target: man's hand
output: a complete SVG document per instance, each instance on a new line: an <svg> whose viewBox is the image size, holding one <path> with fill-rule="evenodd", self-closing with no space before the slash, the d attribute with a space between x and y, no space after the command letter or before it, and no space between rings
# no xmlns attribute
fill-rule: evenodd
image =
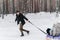
<svg viewBox="0 0 60 40"><path fill-rule="evenodd" d="M15 21L16 23L16 20Z"/></svg>
<svg viewBox="0 0 60 40"><path fill-rule="evenodd" d="M29 20L26 21L31 22Z"/></svg>

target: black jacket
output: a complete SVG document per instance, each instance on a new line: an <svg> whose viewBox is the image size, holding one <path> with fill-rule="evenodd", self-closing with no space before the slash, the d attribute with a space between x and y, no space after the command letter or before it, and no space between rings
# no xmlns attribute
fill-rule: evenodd
<svg viewBox="0 0 60 40"><path fill-rule="evenodd" d="M16 18L15 21L17 21L17 24L19 24L20 21L23 26L25 24L25 20L29 20L22 14L21 13L19 15L16 14ZM26 19L24 20L24 19Z"/></svg>

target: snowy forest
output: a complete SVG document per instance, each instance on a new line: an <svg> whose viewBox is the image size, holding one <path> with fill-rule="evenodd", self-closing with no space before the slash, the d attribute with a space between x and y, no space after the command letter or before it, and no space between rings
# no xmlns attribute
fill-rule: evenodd
<svg viewBox="0 0 60 40"><path fill-rule="evenodd" d="M0 40L60 40L60 0L0 0ZM49 27L49 31L47 30ZM26 29L28 30L23 30ZM22 33L22 37L21 35ZM57 34L59 35L56 35Z"/></svg>
<svg viewBox="0 0 60 40"><path fill-rule="evenodd" d="M20 12L25 13L26 12L26 13L36 13L37 12L45 11L45 12L53 12L56 11L57 6L60 12L60 0L2 0L0 1L0 14L2 13L3 14L15 13L16 12L16 10L19 10ZM58 6L57 5L58 5Z"/></svg>
<svg viewBox="0 0 60 40"><path fill-rule="evenodd" d="M2 13L2 18L4 18L4 14L7 14L5 15L10 14L15 14L16 12L16 10L18 10L23 13L32 13L45 12L53 12L60 11L60 0L0 0L0 17Z"/></svg>

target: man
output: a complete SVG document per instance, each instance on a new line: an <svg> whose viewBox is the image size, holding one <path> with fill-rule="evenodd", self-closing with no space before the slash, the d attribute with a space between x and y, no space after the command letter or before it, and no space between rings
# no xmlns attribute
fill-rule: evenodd
<svg viewBox="0 0 60 40"><path fill-rule="evenodd" d="M21 31L21 36L24 36L23 31L27 32L27 34L29 34L29 31L28 30L23 29L23 27L25 23L25 20L27 20L28 22L31 22L21 13L19 11L16 12L16 18L15 21L17 21L17 24L19 24L20 23L20 26L19 26L20 28L19 29ZM26 19L24 20L24 19ZM21 22L21 23L20 22Z"/></svg>

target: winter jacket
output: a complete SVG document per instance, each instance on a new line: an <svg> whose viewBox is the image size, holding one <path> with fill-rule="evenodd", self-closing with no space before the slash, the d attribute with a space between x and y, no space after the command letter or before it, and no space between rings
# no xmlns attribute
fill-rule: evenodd
<svg viewBox="0 0 60 40"><path fill-rule="evenodd" d="M25 24L25 20L28 20L23 14L19 13L19 15L16 14L16 18L15 21L17 21L17 24L19 24L20 21L23 26ZM24 19L26 19L24 20Z"/></svg>

